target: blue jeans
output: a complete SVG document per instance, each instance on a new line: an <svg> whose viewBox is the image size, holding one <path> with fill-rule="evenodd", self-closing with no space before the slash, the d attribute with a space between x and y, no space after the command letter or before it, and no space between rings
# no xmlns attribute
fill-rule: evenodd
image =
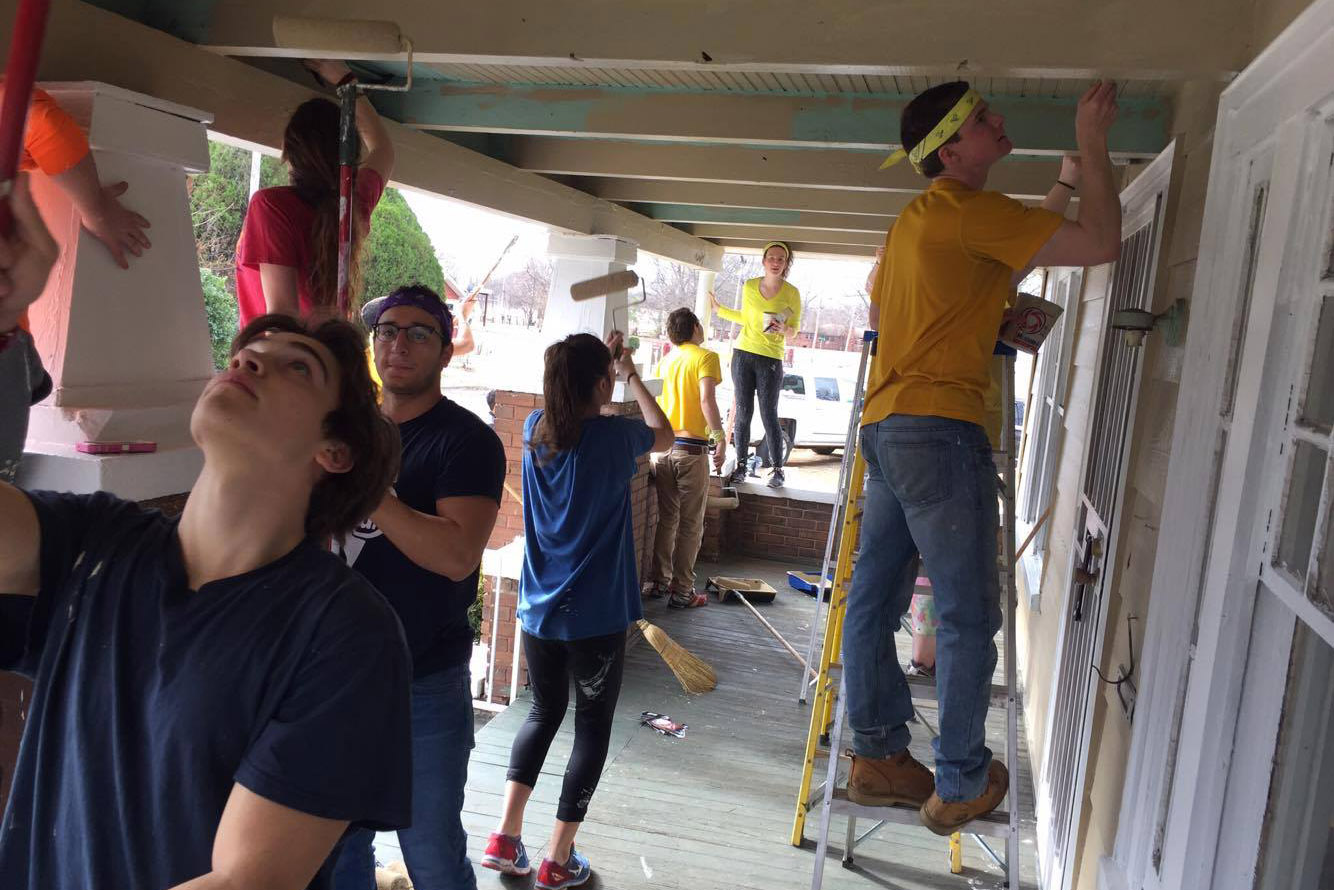
<svg viewBox="0 0 1334 890"><path fill-rule="evenodd" d="M938 616L936 667L940 736L935 742L937 795L946 802L973 799L983 791L992 754L985 744L985 722L997 652L993 638L1002 624L997 567L998 489L990 445L981 426L957 420L926 416L894 415L861 428L861 443L869 470L859 556L848 597L843 642L848 711L855 754L879 759L907 748L910 736L907 725L913 714L911 695L897 657L894 636L911 601L917 554L921 553L932 584Z"/></svg>
<svg viewBox="0 0 1334 890"><path fill-rule="evenodd" d="M411 826L397 833L411 881L417 890L476 890L476 878L467 854L467 836L461 821L469 758L474 741L469 665L463 664L413 681L411 704L413 777ZM374 831L356 827L344 838L334 874L334 890L375 890ZM375 727L352 727L351 731L375 731Z"/></svg>

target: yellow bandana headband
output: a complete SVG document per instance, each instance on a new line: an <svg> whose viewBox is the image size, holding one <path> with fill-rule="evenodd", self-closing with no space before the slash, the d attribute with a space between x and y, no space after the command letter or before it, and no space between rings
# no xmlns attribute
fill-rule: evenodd
<svg viewBox="0 0 1334 890"><path fill-rule="evenodd" d="M777 246L782 248L790 260L791 256L791 250L785 242L779 241L770 241L763 246L761 253L762 258L767 252L769 248Z"/></svg>
<svg viewBox="0 0 1334 890"><path fill-rule="evenodd" d="M921 164L924 159L954 136L974 109L983 99L976 90L969 89L956 104L942 119L936 127L909 152L901 148L889 156L881 165L879 169L883 170L907 158L917 172L922 173Z"/></svg>

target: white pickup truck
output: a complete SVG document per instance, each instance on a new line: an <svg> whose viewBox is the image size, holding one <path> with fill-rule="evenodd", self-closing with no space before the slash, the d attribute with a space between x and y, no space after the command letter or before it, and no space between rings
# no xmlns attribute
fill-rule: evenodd
<svg viewBox="0 0 1334 890"><path fill-rule="evenodd" d="M784 437L784 462L793 447L808 448L820 454L828 454L844 446L852 407L855 383L852 377L842 377L830 372L786 369L779 398L778 413ZM726 415L733 404L734 394L729 380L717 390L720 411ZM752 445L758 445L765 437L757 406L751 423Z"/></svg>

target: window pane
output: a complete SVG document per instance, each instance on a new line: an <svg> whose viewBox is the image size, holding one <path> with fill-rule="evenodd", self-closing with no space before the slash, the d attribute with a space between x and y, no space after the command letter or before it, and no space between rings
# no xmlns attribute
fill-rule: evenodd
<svg viewBox="0 0 1334 890"><path fill-rule="evenodd" d="M816 394L817 400L834 401L839 401L839 390L837 381L833 378L821 377L815 377Z"/></svg>
<svg viewBox="0 0 1334 890"><path fill-rule="evenodd" d="M1307 389L1301 419L1303 424L1327 431L1334 425L1334 298L1326 298L1323 302L1317 329L1315 347L1307 380Z"/></svg>
<svg viewBox="0 0 1334 890"><path fill-rule="evenodd" d="M1313 542L1326 460L1326 452L1304 441L1296 441L1292 470L1282 508L1283 512L1282 530L1276 555L1276 565L1285 568L1298 579L1305 580Z"/></svg>
<svg viewBox="0 0 1334 890"><path fill-rule="evenodd" d="M1233 333L1223 400L1220 412L1223 416L1231 416L1239 368L1240 353L1244 342L1256 269L1267 198L1268 182L1257 185L1253 193L1250 224L1247 240L1240 299L1233 327Z"/></svg>
<svg viewBox="0 0 1334 890"><path fill-rule="evenodd" d="M1334 516L1328 516L1326 520L1325 537L1318 565L1319 577L1311 592L1312 599L1328 614L1334 615Z"/></svg>
<svg viewBox="0 0 1334 890"><path fill-rule="evenodd" d="M804 381L800 375L790 374L785 375L782 387L783 391L790 392L799 395L805 395Z"/></svg>
<svg viewBox="0 0 1334 890"><path fill-rule="evenodd" d="M1256 884L1258 890L1326 890L1334 877L1334 829L1334 717L1329 679L1334 670L1334 653L1319 635L1298 620L1294 639L1281 725L1271 781Z"/></svg>

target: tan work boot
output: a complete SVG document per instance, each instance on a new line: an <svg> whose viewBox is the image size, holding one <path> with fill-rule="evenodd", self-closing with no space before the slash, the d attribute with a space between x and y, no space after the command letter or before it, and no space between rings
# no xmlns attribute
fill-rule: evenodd
<svg viewBox="0 0 1334 890"><path fill-rule="evenodd" d="M933 792L928 800L921 805L920 817L923 824L937 835L949 836L970 822L993 811L1004 799L1008 790L1009 776L1006 766L998 760L993 759L989 768L986 785L982 793L976 798L964 801L944 802Z"/></svg>
<svg viewBox="0 0 1334 890"><path fill-rule="evenodd" d="M861 757L850 753L852 763L847 784L847 796L852 802L866 806L882 806L902 804L920 807L934 793L934 777L930 770L912 757L908 750L904 750L884 759Z"/></svg>

